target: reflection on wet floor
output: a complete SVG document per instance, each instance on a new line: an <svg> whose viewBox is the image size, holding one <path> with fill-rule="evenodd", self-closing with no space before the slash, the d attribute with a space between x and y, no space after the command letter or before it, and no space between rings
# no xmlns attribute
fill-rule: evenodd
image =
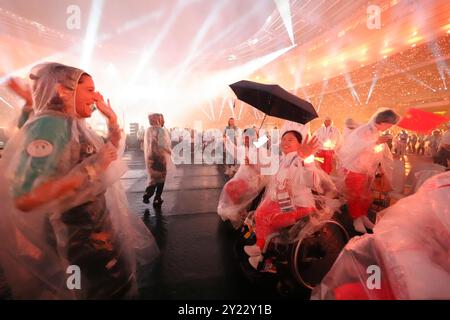
<svg viewBox="0 0 450 320"><path fill-rule="evenodd" d="M167 222L165 216L164 216L161 208L157 208L152 216L149 209L145 209L142 216L142 219L144 223L154 236L160 250L163 250L165 246L165 239L167 232Z"/></svg>
<svg viewBox="0 0 450 320"><path fill-rule="evenodd" d="M142 153L136 151L126 152L126 160L132 162L131 172L127 173L127 195L131 210L140 216L155 238L160 250L160 256L152 271L148 271L149 278L141 289L141 298L148 299L273 299L280 298L277 292L273 276L268 275L248 277L247 268L238 261L235 250L236 232L229 224L221 221L216 212L217 205L221 189L225 181L218 167L205 165L185 165L177 166L176 171L168 176L163 196L164 202L159 208L150 204L146 205L142 203L142 195L147 180L143 164ZM197 187L193 191L191 182L195 180ZM136 165L141 158L141 166Z"/></svg>
<svg viewBox="0 0 450 320"><path fill-rule="evenodd" d="M161 256L152 273L152 282L141 290L143 299L231 299L260 298L277 299L284 298L276 290L277 278L270 274L255 273L236 251L235 245L237 234L230 224L222 222L216 213L216 209L221 189L225 181L217 166L197 165L181 165L168 177L163 197L165 201L161 208L142 204L142 193L145 188L146 178L143 167L136 167L138 152L130 156L137 174L129 173L133 181L128 190L128 198L131 206L136 214L142 215L143 221L152 232L161 250ZM406 176L414 166L429 165L430 158L410 155L405 158L405 166ZM295 298L308 299L310 292L306 290L300 290ZM346 229L351 229L351 221L343 219L342 222ZM369 215L374 220L372 211Z"/></svg>

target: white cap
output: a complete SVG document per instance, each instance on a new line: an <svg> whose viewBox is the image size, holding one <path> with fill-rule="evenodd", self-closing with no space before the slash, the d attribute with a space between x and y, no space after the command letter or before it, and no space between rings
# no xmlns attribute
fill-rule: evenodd
<svg viewBox="0 0 450 320"><path fill-rule="evenodd" d="M290 121L285 121L280 131L280 136L281 138L284 134L285 133L289 131L296 131L301 134L302 138L305 139L309 132L309 125L305 125Z"/></svg>

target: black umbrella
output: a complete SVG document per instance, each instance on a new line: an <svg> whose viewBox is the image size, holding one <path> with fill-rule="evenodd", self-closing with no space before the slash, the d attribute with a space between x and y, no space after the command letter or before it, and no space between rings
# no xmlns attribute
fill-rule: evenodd
<svg viewBox="0 0 450 320"><path fill-rule="evenodd" d="M278 85L268 85L245 80L243 80L229 85L239 99L249 104L268 115L303 124L305 124L318 117L318 116L312 104L288 92Z"/></svg>

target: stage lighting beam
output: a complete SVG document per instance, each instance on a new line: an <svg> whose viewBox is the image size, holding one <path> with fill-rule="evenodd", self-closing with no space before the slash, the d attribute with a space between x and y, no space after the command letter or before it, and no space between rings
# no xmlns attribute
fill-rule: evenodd
<svg viewBox="0 0 450 320"><path fill-rule="evenodd" d="M83 48L80 65L82 69L88 70L90 67L93 52L96 45L98 32L99 27L102 15L102 11L104 3L104 0L93 0L92 3L90 13L89 20L83 44Z"/></svg>

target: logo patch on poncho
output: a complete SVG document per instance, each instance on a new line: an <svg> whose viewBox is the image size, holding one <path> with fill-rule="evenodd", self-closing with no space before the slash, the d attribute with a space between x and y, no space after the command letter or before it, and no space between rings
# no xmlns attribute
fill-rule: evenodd
<svg viewBox="0 0 450 320"><path fill-rule="evenodd" d="M33 141L28 145L26 150L29 155L33 157L38 158L46 157L52 153L53 149L53 145L49 142L45 140L38 139Z"/></svg>

